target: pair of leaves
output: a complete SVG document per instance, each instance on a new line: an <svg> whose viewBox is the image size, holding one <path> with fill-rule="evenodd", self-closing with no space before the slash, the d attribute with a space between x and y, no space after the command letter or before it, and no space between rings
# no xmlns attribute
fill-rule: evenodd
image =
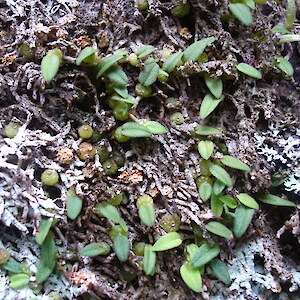
<svg viewBox="0 0 300 300"><path fill-rule="evenodd" d="M47 55L42 59L41 65L41 69L42 75L46 82L46 83L50 83L53 80L57 73L59 69L60 63L61 65L63 55L62 54L61 50L57 49L53 49L53 50L48 51Z"/></svg>
<svg viewBox="0 0 300 300"><path fill-rule="evenodd" d="M98 204L97 204L95 208L95 212L101 216L103 216L115 223L120 225L125 232L128 232L128 229L126 225L117 208L107 202L102 202Z"/></svg>
<svg viewBox="0 0 300 300"><path fill-rule="evenodd" d="M66 205L67 215L71 220L75 220L79 214L82 208L83 202L82 198L77 195L74 189L69 189L66 194Z"/></svg>
<svg viewBox="0 0 300 300"><path fill-rule="evenodd" d="M214 37L210 37L199 40L193 43L183 52L183 54L182 58L183 62L192 61L194 61L198 59L198 58L203 52L205 48L216 40Z"/></svg>
<svg viewBox="0 0 300 300"><path fill-rule="evenodd" d="M104 242L99 242L101 243L92 243L80 249L79 250L79 254L82 256L92 257L100 255L107 255L110 251L110 247L108 243Z"/></svg>
<svg viewBox="0 0 300 300"><path fill-rule="evenodd" d="M46 280L51 274L56 264L57 251L56 246L54 240L54 236L52 232L50 231L41 246L41 259L37 268L36 279L36 283L40 283Z"/></svg>

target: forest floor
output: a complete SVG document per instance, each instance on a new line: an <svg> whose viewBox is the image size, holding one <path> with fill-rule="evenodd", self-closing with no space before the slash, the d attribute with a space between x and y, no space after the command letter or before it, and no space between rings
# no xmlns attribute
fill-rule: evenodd
<svg viewBox="0 0 300 300"><path fill-rule="evenodd" d="M30 268L19 272L30 280L17 289L10 287L11 274L4 267L0 269L0 299L7 299L63 299L300 299L300 227L299 223L300 167L299 91L300 87L300 43L296 42L279 44L280 33L272 31L274 26L286 23L286 2L268 1L262 5L244 1L254 6L252 25L246 26L231 14L228 0L189 1L189 12L181 17L170 11L178 6L178 0L163 1L149 0L146 10L139 10L134 0L93 1L89 0L0 0L0 159L0 247L8 250L11 257ZM213 36L214 41L206 46L202 60L187 61L171 71L167 82L157 80L151 85L152 91L148 97L138 97L135 88L145 64L142 58L136 66L129 64L126 55L117 63L128 78L127 91L139 102L130 107L128 118L119 121L110 102L111 88L106 72L96 80L93 66L86 64L76 65L76 59L85 47L98 49L98 57L103 58L121 48L131 54L147 44L155 47L150 55L161 68L168 54L186 50L193 42ZM224 189L223 194L231 196L239 208L244 206L237 200L239 194L246 193L258 200L263 193L270 193L299 205L294 207L271 205L260 202L247 231L241 238L236 238L236 210L221 204L216 209L213 194L208 202L200 198L198 190L200 180L216 183L216 176L203 172L203 158L197 147L199 141L211 141L215 147L209 161L227 170L234 184ZM208 262L202 277L202 289L198 293L188 287L180 272L181 267L188 258L186 249L191 243L217 245L221 248L218 258L225 263L231 278L230 285L218 280ZM125 223L130 250L126 260L122 263L115 253L115 246L108 233L117 223L96 213L95 206L112 199L113 195L121 195L122 203L116 207ZM136 251L136 243L152 244L167 233L172 222L183 241L178 247L156 253L155 275L146 275L142 255ZM54 268L42 283L36 284L36 274L43 258L35 238L45 220L51 220L52 227L48 237L58 251ZM116 141L114 130L127 121L145 120L158 122L167 129L166 133L134 138L124 143ZM205 96L211 91L204 79L208 76L222 80L224 97L208 117L200 118L199 111ZM41 62L51 48L61 50L63 57L58 73L50 83L46 83L41 73ZM154 200L155 224L147 227L140 219L136 200L146 193ZM91 146L107 150L109 158L101 161L100 152L86 161L77 157L81 142L91 142ZM82 256L79 250L87 244L105 242L114 249L108 255ZM74 189L84 204L73 221L65 206L69 189ZM220 163L224 155L231 155L252 168L247 172L226 167ZM212 233L206 225L213 220L225 225L234 233L228 239ZM60 180L53 186L43 185L41 175L45 169L56 170ZM98 138L85 140L78 135L78 127L86 123L99 133ZM261 71L262 79L254 78L238 71L236 65L245 63ZM281 57L288 59L294 68L293 76L289 76L273 63ZM220 132L215 135L199 135L194 129L202 125L216 127ZM5 136L5 128L11 121L21 125L17 134L13 139ZM291 32L296 34L300 27L299 19L295 19ZM118 160L118 170L109 174L107 163L113 168ZM183 121L174 120L175 112Z"/></svg>

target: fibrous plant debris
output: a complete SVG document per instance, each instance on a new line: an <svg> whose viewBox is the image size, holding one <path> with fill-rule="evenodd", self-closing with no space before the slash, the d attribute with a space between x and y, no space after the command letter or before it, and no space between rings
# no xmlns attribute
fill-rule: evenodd
<svg viewBox="0 0 300 300"><path fill-rule="evenodd" d="M296 203L299 192L299 129L299 42L278 44L278 35L271 30L276 25L285 25L287 4L270 1L250 9L254 19L245 26L239 22L239 16L230 12L229 5L239 1L158 1L150 1L141 11L133 0L87 1L64 0L58 1L7 1L0 2L0 70L0 115L2 135L0 142L0 190L1 248L7 249L13 259L29 267L30 283L16 292L9 284L8 272L2 267L0 297L11 299L59 296L66 299L89 297L100 299L255 299L280 296L299 297L299 211L297 207L286 207L280 210L275 206L260 204L247 231L241 239L233 238L233 234L224 224L223 204L215 209L206 202L217 189L223 190L227 184L230 195L265 193L271 186L274 176L290 175L283 185L271 187L270 192ZM206 249L217 242L220 258L227 266L232 282L227 286L217 279L211 267L207 267L202 279L200 292L190 289L180 276L180 268L185 262L190 269L194 260L189 250L204 243ZM122 111L115 112L109 105L109 84L116 79L107 73L103 59L96 74L89 68L88 60L75 64L79 53L86 47L94 48L91 53L111 61L110 67L122 65L129 96L121 87L114 87L120 98L134 104L133 98L139 100L125 117ZM199 195L196 177L202 177L200 160L221 161L225 152L251 167L250 173L231 169L228 181L224 165L209 169L220 182L211 188L210 178L202 178L202 200ZM52 236L58 252L54 270L37 287L34 279L49 269L35 237L47 219L53 219L43 238ZM59 49L63 55L63 61L51 79L42 76L41 61L52 49ZM114 249L109 255L81 256L83 247L94 243L105 243ZM211 126L221 134L207 138L197 149L199 138L194 131L201 126ZM157 248L150 246L173 229L179 232L171 242L177 246ZM48 169L59 173L59 183L48 186L41 184L41 174ZM288 58L294 69L292 78L273 62L283 57ZM88 124L99 136L87 138L78 135L78 127ZM3 127L12 122L20 125L16 136L8 138ZM146 137L133 139L128 130L128 118ZM137 242L146 243L147 260L132 250ZM151 196L154 202L143 204L142 215L135 201L144 194ZM163 66L164 56L172 53L178 64ZM206 102L219 101L202 113L200 108L206 96ZM196 41L204 47L183 52ZM225 198L228 208L238 200ZM299 23L295 18L293 33L297 34ZM246 71L239 72L238 64L246 65ZM113 132L120 127L120 142ZM127 56L116 50L128 52L128 62L122 62ZM190 59L197 49L200 57ZM129 243L130 251L124 251L124 245ZM96 209L103 206L107 209L104 213ZM246 206L252 201L244 196ZM74 208L78 201L82 206ZM118 202L117 209L111 209Z"/></svg>

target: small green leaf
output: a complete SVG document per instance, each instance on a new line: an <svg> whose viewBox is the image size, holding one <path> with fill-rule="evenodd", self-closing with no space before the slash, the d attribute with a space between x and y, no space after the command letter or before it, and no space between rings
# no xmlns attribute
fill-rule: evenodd
<svg viewBox="0 0 300 300"><path fill-rule="evenodd" d="M154 225L155 219L155 213L154 208L152 204L148 203L149 204L144 204L140 206L138 210L139 216L142 222L146 225L150 227Z"/></svg>
<svg viewBox="0 0 300 300"><path fill-rule="evenodd" d="M183 55L183 53L182 52L178 52L169 56L164 63L162 67L163 70L169 73L170 73L174 70L178 63L181 59Z"/></svg>
<svg viewBox="0 0 300 300"><path fill-rule="evenodd" d="M213 78L208 75L207 74L204 78L207 86L212 95L214 95L214 97L218 99L220 98L222 94L223 88L222 80L218 77L217 78Z"/></svg>
<svg viewBox="0 0 300 300"><path fill-rule="evenodd" d="M199 268L195 268L190 264L192 263L186 263L182 265L180 269L180 273L182 278L189 288L196 292L200 292L202 289L202 280Z"/></svg>
<svg viewBox="0 0 300 300"><path fill-rule="evenodd" d="M195 133L199 135L218 135L222 133L221 131L212 127L199 125L195 129Z"/></svg>
<svg viewBox="0 0 300 300"><path fill-rule="evenodd" d="M119 55L121 54L117 55L112 55L102 58L98 63L96 67L97 73L96 78L98 78L101 76L112 66L119 60L123 58L123 55Z"/></svg>
<svg viewBox="0 0 300 300"><path fill-rule="evenodd" d="M205 48L216 40L214 37L210 37L199 40L193 43L183 52L183 56L182 58L183 62L191 61L195 61L203 52Z"/></svg>
<svg viewBox="0 0 300 300"><path fill-rule="evenodd" d="M80 249L79 250L79 254L82 256L92 257L100 255L107 255L110 251L110 247L108 243L104 242L99 242L101 243L92 243Z"/></svg>
<svg viewBox="0 0 300 300"><path fill-rule="evenodd" d="M237 201L233 198L229 196L221 196L220 195L219 200L222 202L230 208L234 209L235 208L237 207Z"/></svg>
<svg viewBox="0 0 300 300"><path fill-rule="evenodd" d="M102 202L98 204L97 204L95 208L96 213L99 214L99 213L101 214L108 219L115 223L119 224L121 219L122 219L118 210L115 206L112 205L107 202Z"/></svg>
<svg viewBox="0 0 300 300"><path fill-rule="evenodd" d="M148 55L155 51L155 48L154 47L150 45L145 45L147 46L144 46L140 48L135 52L139 59L143 59Z"/></svg>
<svg viewBox="0 0 300 300"><path fill-rule="evenodd" d="M37 268L36 279L36 283L40 283L47 279L51 274L56 264L57 250L54 240L54 234L50 231L41 247L41 259Z"/></svg>
<svg viewBox="0 0 300 300"><path fill-rule="evenodd" d="M230 175L228 174L226 170L221 167L217 165L213 164L213 165L209 167L209 171L213 174L212 175L222 182L227 186L229 186L229 187L233 185Z"/></svg>
<svg viewBox="0 0 300 300"><path fill-rule="evenodd" d="M50 229L53 222L53 218L44 218L41 220L39 232L36 234L35 239L37 243L37 244L42 245Z"/></svg>
<svg viewBox="0 0 300 300"><path fill-rule="evenodd" d="M255 2L254 0L245 0L244 3L245 4L250 8L253 10L255 10L256 9Z"/></svg>
<svg viewBox="0 0 300 300"><path fill-rule="evenodd" d="M9 286L14 289L19 289L25 286L30 280L30 276L26 274L15 274L10 277L10 284Z"/></svg>
<svg viewBox="0 0 300 300"><path fill-rule="evenodd" d="M234 215L234 224L233 231L236 237L239 238L245 233L251 221L255 210L250 208L248 208L243 205L239 205L236 209Z"/></svg>
<svg viewBox="0 0 300 300"><path fill-rule="evenodd" d="M127 260L128 259L129 251L130 246L129 241L127 237L123 235L118 235L114 240L113 244L114 250L119 260L123 262Z"/></svg>
<svg viewBox="0 0 300 300"><path fill-rule="evenodd" d="M257 209L259 209L259 205L255 200L255 199L248 195L244 193L242 193L237 196L237 197L241 203L250 208Z"/></svg>
<svg viewBox="0 0 300 300"><path fill-rule="evenodd" d="M221 193L225 187L225 184L221 181L220 180L216 180L213 185L213 191L215 195L217 195L221 194Z"/></svg>
<svg viewBox="0 0 300 300"><path fill-rule="evenodd" d="M119 67L115 65L112 65L106 72L107 75L109 79L110 79L115 83L121 86L126 86L126 85L128 82L128 78L125 72Z"/></svg>
<svg viewBox="0 0 300 300"><path fill-rule="evenodd" d="M152 246L153 245L145 245L144 251L143 268L144 271L146 275L154 275L155 271L156 257L156 252L153 251Z"/></svg>
<svg viewBox="0 0 300 300"><path fill-rule="evenodd" d="M137 123L133 122L127 122L121 126L122 132L121 130L121 134L130 137L147 137L151 136L151 131L146 127Z"/></svg>
<svg viewBox="0 0 300 300"><path fill-rule="evenodd" d="M216 194L215 196L212 192L211 199L211 204L210 202L212 211L216 216L221 216L223 212L223 207L224 209L223 203L219 198Z"/></svg>
<svg viewBox="0 0 300 300"><path fill-rule="evenodd" d="M275 66L282 70L284 72L289 76L292 76L294 72L294 70L292 64L286 59L282 57L280 57L275 61L273 62Z"/></svg>
<svg viewBox="0 0 300 300"><path fill-rule="evenodd" d="M17 261L12 257L11 256L6 264L1 266L4 269L12 273L22 273L26 272L26 268L28 267L23 266L25 265Z"/></svg>
<svg viewBox="0 0 300 300"><path fill-rule="evenodd" d="M137 104L138 103L134 97L130 95L127 96L127 98L123 98L117 95L113 95L111 98L114 100L116 100L122 102L133 104Z"/></svg>
<svg viewBox="0 0 300 300"><path fill-rule="evenodd" d="M212 193L212 187L210 183L206 182L205 182L201 184L200 185L198 189L199 195L200 197L204 202L208 200L210 197Z"/></svg>
<svg viewBox="0 0 300 300"><path fill-rule="evenodd" d="M263 78L262 77L261 72L256 69L250 65L245 63L240 63L236 66L239 71L249 76L259 79Z"/></svg>
<svg viewBox="0 0 300 300"><path fill-rule="evenodd" d="M162 134L168 132L168 131L164 126L159 123L155 121L145 121L147 122L143 122L142 125L146 127L150 130L151 133L156 134Z"/></svg>
<svg viewBox="0 0 300 300"><path fill-rule="evenodd" d="M198 246L195 244L189 244L186 249L187 257L187 261L190 261L191 259L194 255L198 249Z"/></svg>
<svg viewBox="0 0 300 300"><path fill-rule="evenodd" d="M221 160L222 163L227 166L233 168L246 171L250 171L250 170L249 166L238 159L228 155L224 155L222 159Z"/></svg>
<svg viewBox="0 0 300 300"><path fill-rule="evenodd" d="M211 94L207 94L204 98L202 102L200 107L200 111L199 115L202 120L212 113L211 112L218 106L218 105L224 98L224 96L219 96L222 98L216 98L212 95Z"/></svg>
<svg viewBox="0 0 300 300"><path fill-rule="evenodd" d="M155 82L156 80L160 69L158 64L154 62L146 64L145 65L144 69L140 72L138 80L139 80L139 82L145 86L149 86Z"/></svg>
<svg viewBox="0 0 300 300"><path fill-rule="evenodd" d="M125 99L129 97L130 98L131 98L133 97L128 95L128 91L126 86L118 85L119 84L114 84L113 87L114 91L118 93L123 99Z"/></svg>
<svg viewBox="0 0 300 300"><path fill-rule="evenodd" d="M220 248L217 244L212 246L206 243L204 243L196 252L192 258L191 261L192 266L196 268L200 267L200 266L204 265L208 262L220 254Z"/></svg>
<svg viewBox="0 0 300 300"><path fill-rule="evenodd" d="M217 235L225 238L230 239L233 237L232 233L227 227L220 223L219 222L211 221L205 226L207 230Z"/></svg>
<svg viewBox="0 0 300 300"><path fill-rule="evenodd" d="M66 205L67 215L71 220L75 220L79 214L82 208L83 203L82 198L79 197L76 193L74 189L69 189L66 194Z"/></svg>
<svg viewBox="0 0 300 300"><path fill-rule="evenodd" d="M215 259L210 262L210 266L214 274L219 280L228 285L230 284L231 280L231 278L227 267L225 263L218 259Z"/></svg>
<svg viewBox="0 0 300 300"><path fill-rule="evenodd" d="M198 143L198 150L200 154L203 159L208 160L212 154L214 149L215 144L211 141L205 140L203 140Z"/></svg>
<svg viewBox="0 0 300 300"><path fill-rule="evenodd" d="M48 51L47 55L42 59L41 65L41 69L42 75L46 82L46 83L50 83L56 75L59 69L62 59L62 54L60 50L58 49L55 49Z"/></svg>
<svg viewBox="0 0 300 300"><path fill-rule="evenodd" d="M258 200L266 204L282 206L296 207L296 204L288 200L286 200L277 196L270 194L261 194L263 195L258 195Z"/></svg>
<svg viewBox="0 0 300 300"><path fill-rule="evenodd" d="M165 235L160 237L153 246L152 250L155 251L163 251L171 249L179 246L182 242L182 237L176 232L170 232Z"/></svg>
<svg viewBox="0 0 300 300"><path fill-rule="evenodd" d="M284 27L282 26L277 25L273 27L271 31L275 33L277 33L290 34L291 32Z"/></svg>
<svg viewBox="0 0 300 300"><path fill-rule="evenodd" d="M231 12L243 25L248 26L252 25L253 21L252 14L248 6L244 4L240 3L236 3L232 4L229 4L229 8Z"/></svg>
<svg viewBox="0 0 300 300"><path fill-rule="evenodd" d="M94 48L87 46L89 47L85 47L80 53L76 60L76 65L80 66L79 65L83 62L87 62L88 63L90 62L89 59L92 55L98 51L98 50ZM86 60L88 61L85 61Z"/></svg>

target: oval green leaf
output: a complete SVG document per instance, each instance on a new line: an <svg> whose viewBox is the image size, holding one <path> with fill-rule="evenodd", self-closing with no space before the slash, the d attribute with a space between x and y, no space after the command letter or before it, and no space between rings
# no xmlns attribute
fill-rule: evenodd
<svg viewBox="0 0 300 300"><path fill-rule="evenodd" d="M259 209L259 205L255 200L255 199L248 195L244 193L242 193L237 196L237 197L241 203L250 208L257 209Z"/></svg>
<svg viewBox="0 0 300 300"><path fill-rule="evenodd" d="M123 235L118 235L114 240L113 244L114 250L119 260L123 262L127 260L128 259L129 251L130 246L129 241L127 237Z"/></svg>
<svg viewBox="0 0 300 300"><path fill-rule="evenodd" d="M238 159L228 155L224 155L222 159L221 160L222 163L227 166L233 168L246 171L250 171L250 167L249 166Z"/></svg>
<svg viewBox="0 0 300 300"><path fill-rule="evenodd" d="M140 48L135 52L138 57L138 58L143 59L148 55L153 52L154 52L155 48L154 47L150 45L145 45L147 46L144 46Z"/></svg>
<svg viewBox="0 0 300 300"><path fill-rule="evenodd" d="M145 64L145 65L144 69L140 72L138 80L139 80L139 82L145 86L149 86L155 82L156 80L160 69L158 64L154 62L150 62L152 63Z"/></svg>
<svg viewBox="0 0 300 300"><path fill-rule="evenodd" d="M205 182L201 184L200 185L198 189L199 195L203 202L207 201L209 199L212 193L212 188L211 184L210 184L206 182Z"/></svg>
<svg viewBox="0 0 300 300"><path fill-rule="evenodd" d="M207 94L204 98L201 104L200 109L199 115L202 120L212 113L211 112L218 106L218 105L224 98L224 96L219 96L222 98L216 98L212 95L211 94Z"/></svg>
<svg viewBox="0 0 300 300"><path fill-rule="evenodd" d="M148 203L140 206L138 211L139 215L140 218L142 222L146 225L150 227L154 225L155 219L155 213L154 209L153 204Z"/></svg>
<svg viewBox="0 0 300 300"><path fill-rule="evenodd" d="M93 257L99 255L107 255L110 251L110 247L108 243L104 242L99 242L101 243L92 243L80 249L79 250L79 254L82 256Z"/></svg>
<svg viewBox="0 0 300 300"><path fill-rule="evenodd" d="M153 245L145 245L144 251L143 268L144 271L146 275L154 275L155 271L156 257L156 252L153 251L152 246Z"/></svg>
<svg viewBox="0 0 300 300"><path fill-rule="evenodd" d="M43 218L41 221L40 225L40 229L36 236L35 235L35 239L37 243L37 244L42 245L50 229L53 222L53 218L46 218L48 219Z"/></svg>
<svg viewBox="0 0 300 300"><path fill-rule="evenodd" d="M213 185L213 191L215 195L220 195L224 188L225 188L225 184L219 180L216 180Z"/></svg>
<svg viewBox="0 0 300 300"><path fill-rule="evenodd" d="M191 61L195 61L203 52L206 46L207 46L212 43L216 40L214 37L210 37L199 40L193 43L183 52L183 56L182 58L183 62Z"/></svg>
<svg viewBox="0 0 300 300"><path fill-rule="evenodd" d="M218 135L222 133L221 131L215 128L208 126L207 126L200 125L195 128L195 133L199 135Z"/></svg>
<svg viewBox="0 0 300 300"><path fill-rule="evenodd" d="M96 67L96 69L97 73L96 78L98 78L101 76L112 66L119 60L123 58L123 55L119 55L121 54L117 55L112 55L102 58L98 63Z"/></svg>
<svg viewBox="0 0 300 300"><path fill-rule="evenodd" d="M270 194L261 194L263 195L258 195L258 200L259 200L264 203L267 204L281 206L296 207L296 204L288 200L286 200L277 196Z"/></svg>
<svg viewBox="0 0 300 300"><path fill-rule="evenodd" d="M231 12L243 25L248 26L252 25L253 19L252 14L248 6L244 4L240 3L233 3L228 5Z"/></svg>
<svg viewBox="0 0 300 300"><path fill-rule="evenodd" d="M125 72L119 67L115 65L112 65L107 71L106 73L109 79L110 79L115 83L121 86L126 86L129 80Z"/></svg>
<svg viewBox="0 0 300 300"><path fill-rule="evenodd" d="M116 223L120 223L121 219L122 219L118 210L115 206L112 205L107 202L102 202L98 204L97 204L95 208L96 215L97 214L101 215Z"/></svg>
<svg viewBox="0 0 300 300"><path fill-rule="evenodd" d="M236 237L239 238L245 233L251 221L255 210L250 208L248 208L243 205L239 205L236 209L234 215L234 224L233 231Z"/></svg>
<svg viewBox="0 0 300 300"><path fill-rule="evenodd" d="M220 195L219 200L222 202L230 208L234 209L235 208L237 207L237 201L233 198L229 196L221 196Z"/></svg>
<svg viewBox="0 0 300 300"><path fill-rule="evenodd" d="M211 141L206 140L206 141L203 140L198 143L198 150L203 159L207 160L208 159L209 159L213 152L215 144Z"/></svg>
<svg viewBox="0 0 300 300"><path fill-rule="evenodd" d="M279 57L275 62L274 60L274 65L278 68L280 69L289 76L292 76L294 72L294 70L292 64L286 59L282 57Z"/></svg>
<svg viewBox="0 0 300 300"><path fill-rule="evenodd" d="M239 71L249 76L259 79L263 78L262 77L261 72L256 69L250 65L245 63L240 63L236 66Z"/></svg>
<svg viewBox="0 0 300 300"><path fill-rule="evenodd" d="M229 187L233 185L230 175L228 174L226 170L221 167L217 165L213 164L213 165L209 167L209 171L213 174L212 175L222 182L227 186L229 186Z"/></svg>
<svg viewBox="0 0 300 300"><path fill-rule="evenodd" d="M159 238L153 246L152 250L155 251L163 251L171 249L177 247L182 243L182 239L181 235L176 232L171 232Z"/></svg>
<svg viewBox="0 0 300 300"><path fill-rule="evenodd" d="M232 233L227 227L220 223L218 222L212 221L205 225L205 226L207 230L217 235L225 238L230 239L233 237Z"/></svg>
<svg viewBox="0 0 300 300"><path fill-rule="evenodd" d="M147 137L151 136L151 132L147 127L137 123L133 122L127 122L121 126L122 131L120 132L124 135L130 137Z"/></svg>
<svg viewBox="0 0 300 300"><path fill-rule="evenodd" d="M162 134L168 132L168 131L164 126L159 123L155 121L146 121L145 123L144 121L142 125L146 127L150 130L151 133L156 134Z"/></svg>
<svg viewBox="0 0 300 300"><path fill-rule="evenodd" d="M90 47L85 47L80 53L76 60L76 65L78 65L79 66L84 60L89 58L91 56L98 51L97 49Z"/></svg>
<svg viewBox="0 0 300 300"><path fill-rule="evenodd" d="M222 94L223 88L222 80L218 77L217 78L213 78L208 75L207 74L204 78L206 84L209 90L214 97L218 99L219 98L220 98Z"/></svg>
<svg viewBox="0 0 300 300"><path fill-rule="evenodd" d="M212 192L211 201L211 209L215 216L220 216L222 215L224 206L223 207L223 202L221 201L220 200L218 196L213 194Z"/></svg>
<svg viewBox="0 0 300 300"><path fill-rule="evenodd" d="M174 70L178 63L181 59L183 55L183 53L182 52L178 52L169 56L164 63L162 67L163 70L169 73L170 73Z"/></svg>
<svg viewBox="0 0 300 300"><path fill-rule="evenodd" d="M66 205L67 215L71 220L75 220L79 214L82 208L83 202L82 198L79 197L76 193L74 189L69 189L66 194Z"/></svg>
<svg viewBox="0 0 300 300"><path fill-rule="evenodd" d="M50 83L56 75L59 69L59 68L61 61L61 57L54 52L49 53L50 51L48 53L42 60L41 65L41 69L42 75L46 82L46 83Z"/></svg>
<svg viewBox="0 0 300 300"><path fill-rule="evenodd" d="M228 285L230 284L231 280L231 278L227 267L225 263L218 259L215 259L210 262L210 266L214 274L219 280Z"/></svg>
<svg viewBox="0 0 300 300"><path fill-rule="evenodd" d="M200 272L198 268L194 268L190 263L186 263L182 265L180 269L180 273L182 278L189 288L196 292L200 292L202 289L202 280Z"/></svg>
<svg viewBox="0 0 300 300"><path fill-rule="evenodd" d="M206 243L202 245L201 246L195 253L191 260L191 263L194 268L197 268L205 264L214 258L219 255L220 251L220 247L217 245L210 246L210 245Z"/></svg>
<svg viewBox="0 0 300 300"><path fill-rule="evenodd" d="M29 282L30 278L30 276L26 274L15 274L10 277L10 284L9 286L14 289L19 289L23 287Z"/></svg>

